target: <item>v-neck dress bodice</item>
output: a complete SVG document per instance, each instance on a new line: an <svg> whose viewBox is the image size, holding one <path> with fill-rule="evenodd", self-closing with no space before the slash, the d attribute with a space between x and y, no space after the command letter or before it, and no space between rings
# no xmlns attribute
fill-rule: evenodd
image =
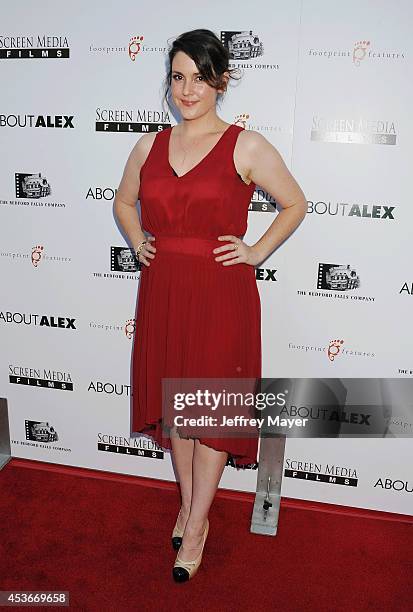
<svg viewBox="0 0 413 612"><path fill-rule="evenodd" d="M261 305L253 266L243 263L226 266L216 260L212 250L229 242L217 240L219 235L232 235L242 238L248 228L248 210L255 187L253 182L248 185L239 178L233 159L235 144L242 127L231 124L203 159L183 175L177 176L169 161L169 141L172 127L158 132L140 172L140 187L141 223L144 230L156 238L150 243L158 249L149 266L141 265L132 356L131 437L140 434L150 435L163 449L171 449L170 437L165 436L162 420L162 378L261 378ZM258 436L252 437L199 437L200 442L217 450L227 450L235 467L246 467L256 463Z"/></svg>
<svg viewBox="0 0 413 612"><path fill-rule="evenodd" d="M142 223L144 229L154 235L193 236L215 239L219 235L231 234L238 236L244 235L247 229L248 210L255 187L255 183L246 184L238 176L233 160L233 153L237 137L243 128L232 123L221 136L216 144L202 160L182 176L177 176L169 162L169 141L172 128L167 128L157 134L147 158L141 169L139 198L141 203Z"/></svg>

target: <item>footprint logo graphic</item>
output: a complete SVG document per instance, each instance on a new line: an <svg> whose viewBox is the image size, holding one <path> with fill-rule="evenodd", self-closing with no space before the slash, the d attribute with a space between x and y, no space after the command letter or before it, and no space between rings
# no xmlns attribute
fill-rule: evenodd
<svg viewBox="0 0 413 612"><path fill-rule="evenodd" d="M235 125L240 125L245 129L246 129L247 119L249 118L249 114L242 113L242 114L237 115L235 119Z"/></svg>
<svg viewBox="0 0 413 612"><path fill-rule="evenodd" d="M125 325L125 334L128 339L132 338L133 335L135 330L135 320L133 319L131 319L127 321Z"/></svg>
<svg viewBox="0 0 413 612"><path fill-rule="evenodd" d="M333 362L336 356L340 353L341 346L344 342L341 338L341 340L336 339L338 340L331 340L327 350L328 355L329 359Z"/></svg>
<svg viewBox="0 0 413 612"><path fill-rule="evenodd" d="M370 41L358 41L357 43L356 41L353 51L353 63L357 66L359 66L362 60L365 58L368 46L370 45Z"/></svg>
<svg viewBox="0 0 413 612"><path fill-rule="evenodd" d="M36 245L32 250L31 256L31 260L34 267L37 267L42 257L42 252L44 248L44 247L40 245Z"/></svg>
<svg viewBox="0 0 413 612"><path fill-rule="evenodd" d="M133 62L138 54L141 50L141 41L142 43L144 37L142 36L133 36L130 40L128 50L129 56Z"/></svg>

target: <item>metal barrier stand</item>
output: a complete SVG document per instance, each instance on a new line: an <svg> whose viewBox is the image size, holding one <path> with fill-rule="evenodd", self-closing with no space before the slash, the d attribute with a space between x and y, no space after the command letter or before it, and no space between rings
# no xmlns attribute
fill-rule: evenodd
<svg viewBox="0 0 413 612"><path fill-rule="evenodd" d="M256 493L251 522L250 532L258 534L275 536L277 532L281 495L281 489L286 436L279 436L269 435L260 437L260 446Z"/></svg>
<svg viewBox="0 0 413 612"><path fill-rule="evenodd" d="M9 431L8 406L6 398L0 398L0 470L6 465L11 458L10 434Z"/></svg>

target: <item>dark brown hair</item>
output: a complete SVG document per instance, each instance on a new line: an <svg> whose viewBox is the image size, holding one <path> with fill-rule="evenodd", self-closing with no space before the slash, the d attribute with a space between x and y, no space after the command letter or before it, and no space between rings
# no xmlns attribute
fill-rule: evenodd
<svg viewBox="0 0 413 612"><path fill-rule="evenodd" d="M182 51L192 59L196 65L201 75L209 85L217 89L224 88L225 92L227 88L225 81L224 73L228 72L230 79L240 80L233 75L238 72L238 68L229 68L229 54L228 50L213 31L206 29L197 29L183 33L177 37L173 42L168 51L168 56L169 64L167 74L164 81L164 90L163 103L166 102L170 106L169 99L170 89L172 78L172 62L174 57L178 51ZM217 98L218 104L223 97L224 94L219 92Z"/></svg>

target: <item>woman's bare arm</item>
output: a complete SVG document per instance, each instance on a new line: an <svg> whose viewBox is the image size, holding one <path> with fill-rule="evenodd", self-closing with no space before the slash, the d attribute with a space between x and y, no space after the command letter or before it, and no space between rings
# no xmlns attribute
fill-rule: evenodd
<svg viewBox="0 0 413 612"><path fill-rule="evenodd" d="M139 244L146 238L142 229L136 205L138 198L140 183L140 170L148 155L157 132L142 135L132 149L127 160L123 173L114 201L114 212L118 221L128 238L132 247L136 249Z"/></svg>
<svg viewBox="0 0 413 612"><path fill-rule="evenodd" d="M254 131L247 131L241 135L245 137L245 158L248 162L250 170L248 174L250 178L272 196L282 209L264 234L252 247L257 252L258 260L263 261L280 244L290 235L306 216L308 206L306 198L299 185L290 172L277 149L259 133Z"/></svg>

